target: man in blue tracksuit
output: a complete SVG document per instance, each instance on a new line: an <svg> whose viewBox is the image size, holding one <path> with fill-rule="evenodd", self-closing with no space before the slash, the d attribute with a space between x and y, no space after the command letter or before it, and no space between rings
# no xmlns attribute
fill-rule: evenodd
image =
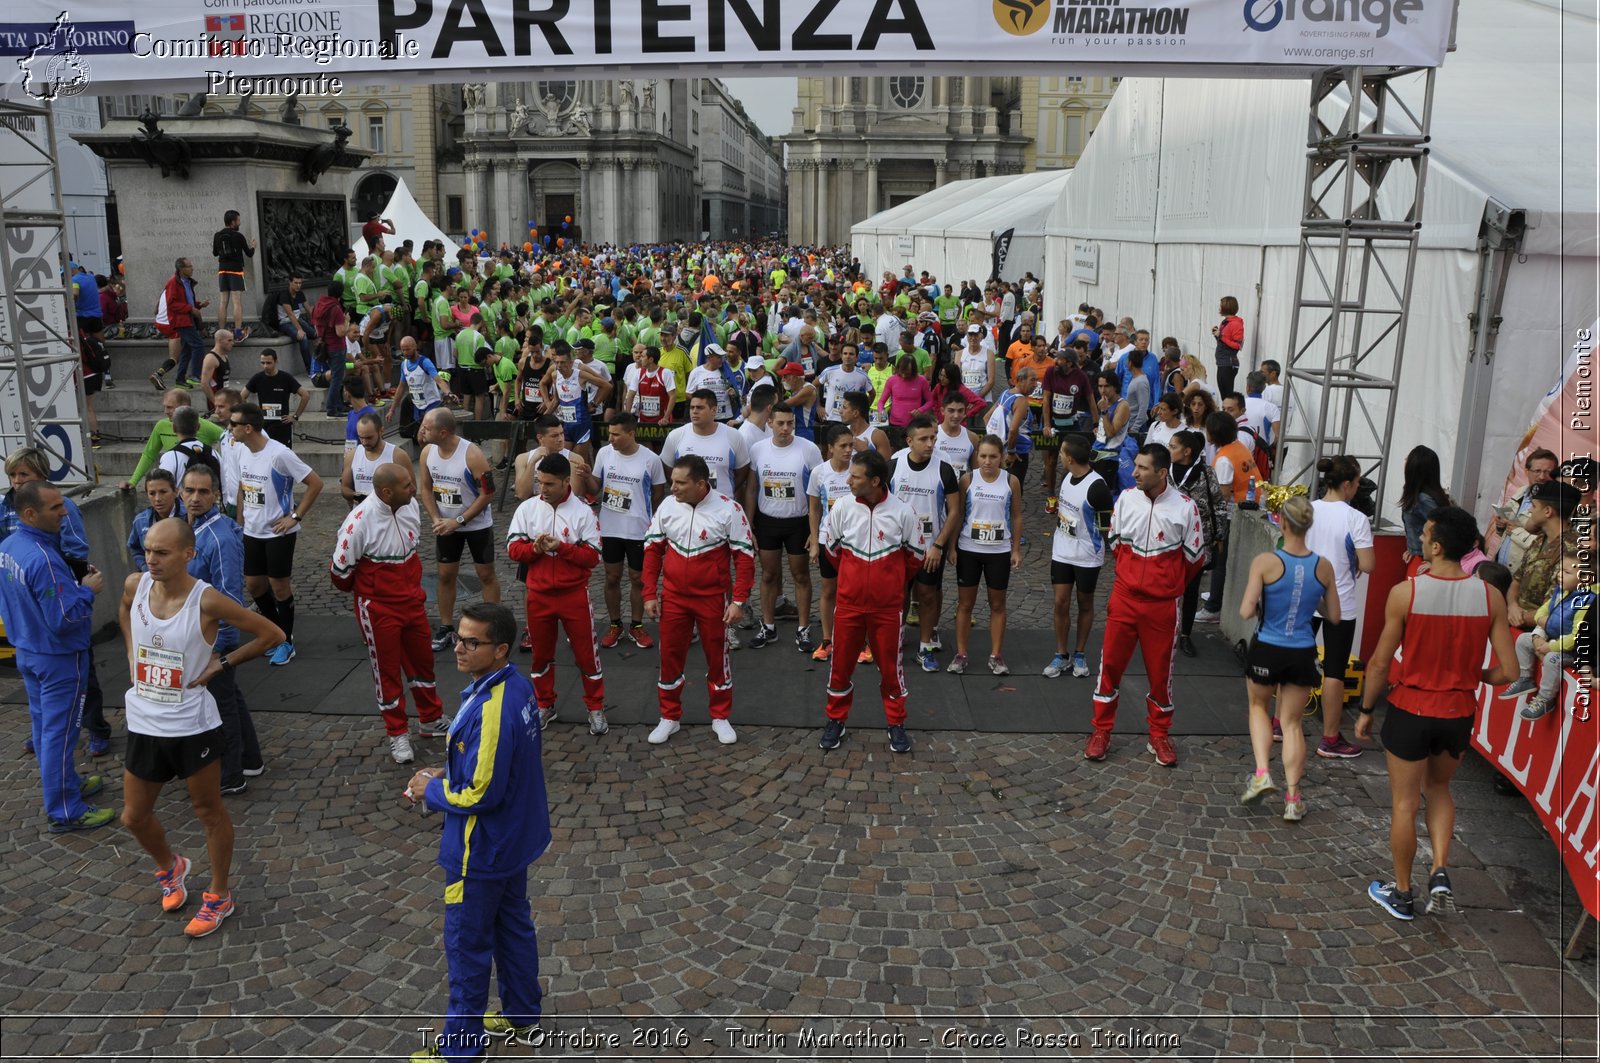
<svg viewBox="0 0 1600 1063"><path fill-rule="evenodd" d="M90 640L95 595L103 588L103 576L90 565L81 582L73 576L57 543L67 507L58 489L44 481L31 481L11 491L10 501L20 522L18 529L0 542L0 611L25 685L30 710L32 738L40 770L45 812L52 832L92 829L113 821L115 810L90 806L84 799L102 788L99 776L79 777L73 763L89 675Z"/></svg>
<svg viewBox="0 0 1600 1063"><path fill-rule="evenodd" d="M181 486L181 516L186 516L195 535L195 556L187 567L191 575L204 581L239 604L245 605L243 578L243 532L237 522L221 513L216 505L222 489L214 468L196 462L185 473ZM224 795L244 792L247 776L258 776L264 772L264 760L248 706L236 682L234 669L221 669L206 685L217 703L224 739L220 786ZM239 646L239 632L229 624L218 623L215 651L225 654Z"/></svg>
<svg viewBox="0 0 1600 1063"><path fill-rule="evenodd" d="M445 872L445 946L451 991L444 1031L433 1046L413 1055L413 1061L469 1061L485 1057L491 1035L531 1038L540 1017L537 944L527 893L529 865L545 851L551 839L538 717L532 685L509 659L517 642L518 626L512 611L497 603L481 603L462 610L455 650L457 669L471 676L448 734L447 767L418 771L408 786L406 795L445 815L438 861ZM502 1012L486 1016L491 964L497 969Z"/></svg>

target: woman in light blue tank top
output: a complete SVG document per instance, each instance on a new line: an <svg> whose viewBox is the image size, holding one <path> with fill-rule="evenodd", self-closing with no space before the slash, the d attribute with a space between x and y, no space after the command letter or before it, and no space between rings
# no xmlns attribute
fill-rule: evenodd
<svg viewBox="0 0 1600 1063"><path fill-rule="evenodd" d="M1333 623L1339 622L1339 601L1332 563L1307 549L1304 538L1313 521L1313 508L1304 497L1288 499L1279 512L1284 540L1281 548L1254 558L1240 609L1241 618L1258 622L1246 659L1249 726L1256 767L1240 799L1249 804L1277 788L1268 770L1273 741L1271 704L1276 692L1277 716L1283 735L1282 757L1286 783L1283 819L1293 822L1303 818L1305 808L1298 789L1307 750L1300 720L1312 689L1321 683L1312 618L1319 612Z"/></svg>

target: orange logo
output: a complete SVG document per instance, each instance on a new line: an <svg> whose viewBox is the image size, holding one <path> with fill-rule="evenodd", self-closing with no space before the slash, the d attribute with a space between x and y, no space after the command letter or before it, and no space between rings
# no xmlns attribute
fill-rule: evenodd
<svg viewBox="0 0 1600 1063"><path fill-rule="evenodd" d="M1048 0L992 0L993 15L997 23L1006 33L1016 36L1028 36L1042 29L1048 19Z"/></svg>

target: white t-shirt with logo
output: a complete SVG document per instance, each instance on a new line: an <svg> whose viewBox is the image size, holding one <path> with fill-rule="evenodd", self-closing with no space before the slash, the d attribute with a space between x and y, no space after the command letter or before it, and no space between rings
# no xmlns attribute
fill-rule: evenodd
<svg viewBox="0 0 1600 1063"><path fill-rule="evenodd" d="M641 445L631 455L622 455L609 443L597 453L592 472L600 484L598 514L599 530L602 537L643 541L653 513L653 487L667 483L666 470L659 456Z"/></svg>
<svg viewBox="0 0 1600 1063"><path fill-rule="evenodd" d="M242 496L243 530L245 536L253 538L273 538L281 536L270 527L277 520L293 512L294 486L312 473L312 469L291 450L275 440L267 439L260 452L252 453L241 444L238 462L238 485ZM283 534L292 535L299 531L298 525Z"/></svg>
<svg viewBox="0 0 1600 1063"><path fill-rule="evenodd" d="M763 439L750 449L750 459L757 497L757 510L764 516L781 519L792 519L807 516L809 504L807 499L811 470L822 462L820 451L813 442L797 436L786 446L780 447L772 439Z"/></svg>

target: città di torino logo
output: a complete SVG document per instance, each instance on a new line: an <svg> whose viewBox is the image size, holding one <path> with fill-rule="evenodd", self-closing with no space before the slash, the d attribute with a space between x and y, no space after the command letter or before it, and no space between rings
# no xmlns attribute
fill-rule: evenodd
<svg viewBox="0 0 1600 1063"><path fill-rule="evenodd" d="M1296 0L1244 0L1243 15L1246 28L1259 32L1270 32L1284 22L1302 21L1313 23L1364 23L1376 27L1375 37L1386 37L1395 22L1407 26L1412 18L1420 16L1424 10L1423 0L1299 0L1298 7Z"/></svg>

